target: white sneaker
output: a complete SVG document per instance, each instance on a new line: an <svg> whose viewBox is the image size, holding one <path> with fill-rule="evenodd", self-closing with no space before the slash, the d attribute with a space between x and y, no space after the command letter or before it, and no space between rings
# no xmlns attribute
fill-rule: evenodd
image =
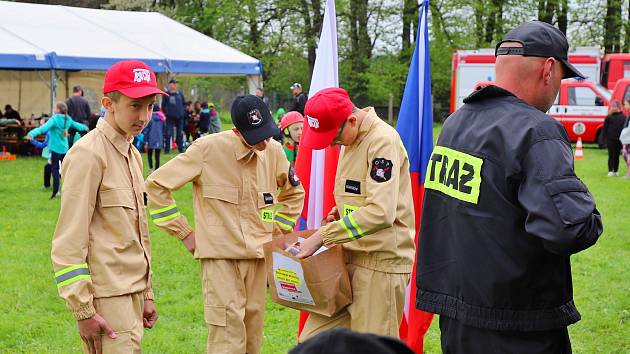
<svg viewBox="0 0 630 354"><path fill-rule="evenodd" d="M618 178L619 174L618 172L614 172L614 176L617 176Z"/></svg>
<svg viewBox="0 0 630 354"><path fill-rule="evenodd" d="M614 174L611 170L610 172L608 172L607 176L610 177L614 176Z"/></svg>
<svg viewBox="0 0 630 354"><path fill-rule="evenodd" d="M149 167L148 172L149 175L154 172L154 169L150 168Z"/></svg>

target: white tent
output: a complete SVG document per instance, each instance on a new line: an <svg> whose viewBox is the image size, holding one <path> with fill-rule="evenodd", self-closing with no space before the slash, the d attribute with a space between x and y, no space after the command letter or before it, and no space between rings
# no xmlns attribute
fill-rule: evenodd
<svg viewBox="0 0 630 354"><path fill-rule="evenodd" d="M139 59L151 66L163 84L168 74L176 74L247 76L249 92L260 84L262 69L260 61L158 13L103 10L0 1L0 44L0 104L10 103L26 113L47 111L55 99L64 99L73 85L80 84L98 96L103 72L114 63L123 59Z"/></svg>

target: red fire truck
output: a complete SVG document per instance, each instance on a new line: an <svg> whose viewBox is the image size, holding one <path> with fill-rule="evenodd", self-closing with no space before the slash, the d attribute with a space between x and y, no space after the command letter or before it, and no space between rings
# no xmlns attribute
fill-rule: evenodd
<svg viewBox="0 0 630 354"><path fill-rule="evenodd" d="M599 49L595 48L583 47L569 54L569 61L581 72L586 76L587 80L563 80L558 97L548 113L562 123L572 141L576 141L580 136L584 142L597 142L600 146L604 144L601 135L601 129L611 100L611 96L621 102L623 98L630 98L630 92L626 93L630 79L622 79L625 75L630 76L630 54L612 54L604 56L603 65L600 56ZM495 58L493 49L455 51L453 55L453 66L451 100L451 113L463 104L463 99L477 87L491 83L494 79L494 66ZM600 78L600 69L605 70L602 74L602 80L613 80L618 83L613 92L599 84ZM625 60L629 62L625 72Z"/></svg>

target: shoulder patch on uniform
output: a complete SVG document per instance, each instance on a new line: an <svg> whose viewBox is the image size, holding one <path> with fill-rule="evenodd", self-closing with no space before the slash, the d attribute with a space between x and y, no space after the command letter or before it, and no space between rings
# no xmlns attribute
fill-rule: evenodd
<svg viewBox="0 0 630 354"><path fill-rule="evenodd" d="M372 163L370 174L371 178L377 182L381 183L390 180L392 172L393 165L392 161L384 158L375 158Z"/></svg>
<svg viewBox="0 0 630 354"><path fill-rule="evenodd" d="M263 193L263 196L265 204L272 204L274 203L274 199L272 194L270 193Z"/></svg>
<svg viewBox="0 0 630 354"><path fill-rule="evenodd" d="M289 169L288 176L289 181L292 186L296 186L300 185L300 180L298 176L295 173L293 166L292 165Z"/></svg>

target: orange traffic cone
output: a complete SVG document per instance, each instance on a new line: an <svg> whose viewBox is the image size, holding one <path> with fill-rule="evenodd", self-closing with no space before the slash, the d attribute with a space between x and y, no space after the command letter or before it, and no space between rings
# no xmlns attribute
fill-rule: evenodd
<svg viewBox="0 0 630 354"><path fill-rule="evenodd" d="M582 160L584 159L584 155L583 150L582 141L581 137L579 137L577 142L574 157L575 160Z"/></svg>

